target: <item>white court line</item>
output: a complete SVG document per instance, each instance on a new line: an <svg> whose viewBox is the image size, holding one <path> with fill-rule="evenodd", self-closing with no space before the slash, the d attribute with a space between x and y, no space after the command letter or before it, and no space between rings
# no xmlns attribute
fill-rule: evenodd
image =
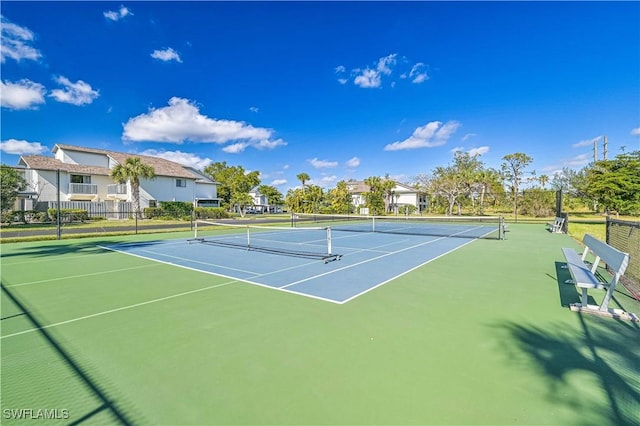
<svg viewBox="0 0 640 426"><path fill-rule="evenodd" d="M352 268L356 266L374 261L382 258L409 250L443 240L450 237L440 237L432 240L415 245L391 252L378 256L350 265L310 277L300 280L294 282L281 287L279 288L286 288L305 282L340 271ZM454 236L461 233L451 234ZM475 239L470 240L475 242ZM467 232L467 230L463 232Z"/></svg>
<svg viewBox="0 0 640 426"><path fill-rule="evenodd" d="M261 275L257 272L251 271L229 267L212 263L204 262L196 260L162 253L149 250L141 250L141 252L155 255L172 259L175 259L183 261L187 261L191 263L200 264L210 266L218 267L218 268L230 270L238 272L246 273L252 275ZM154 260L156 259L150 258L146 258L149 259ZM169 264L174 265L173 263L168 262ZM122 253L130 254L126 252Z"/></svg>
<svg viewBox="0 0 640 426"><path fill-rule="evenodd" d="M158 265L147 265L131 267L111 270L84 274L78 275L53 278L43 280L20 283L12 285L6 286L8 288L18 287L23 286L36 284L56 281L79 278L98 275L119 272L137 269L150 267Z"/></svg>
<svg viewBox="0 0 640 426"><path fill-rule="evenodd" d="M36 331L41 329L45 329L71 323L104 315L117 312L142 306L179 297L207 290L222 287L237 282L237 280L227 282L185 292L147 301L121 307L112 309L105 311L56 323L47 325L37 328L30 329L3 336L0 336L0 339L8 338Z"/></svg>
<svg viewBox="0 0 640 426"><path fill-rule="evenodd" d="M123 254L132 256L147 260L161 263L193 271L221 277L234 280L237 282L241 282L259 286L265 288L282 291L293 294L301 295L319 300L328 301L334 303L339 303L337 301L316 296L285 289L281 289L277 287L271 286L246 279L243 279L215 272L212 272L183 265L147 257L137 254L127 252L104 246L103 248L109 250ZM314 262L309 262L304 264L283 269L275 272L281 272L299 267L306 266ZM272 274L273 272L257 275L254 278ZM189 261L189 259L184 258L181 260Z"/></svg>
<svg viewBox="0 0 640 426"><path fill-rule="evenodd" d="M349 298L342 301L341 304L345 304L352 300L394 280L425 265L457 250L475 241L477 241L473 239L469 241L448 251L426 261L410 269L399 274L380 283L361 292L354 295Z"/></svg>

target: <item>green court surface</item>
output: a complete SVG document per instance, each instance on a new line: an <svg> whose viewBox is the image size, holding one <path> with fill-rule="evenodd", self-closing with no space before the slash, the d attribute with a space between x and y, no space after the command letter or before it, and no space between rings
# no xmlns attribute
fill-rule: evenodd
<svg viewBox="0 0 640 426"><path fill-rule="evenodd" d="M548 233L542 225L511 225L505 241L477 240L416 269L345 304L335 304L103 249L99 247L134 241L187 238L187 234L148 235L8 244L2 246L1 392L3 424L33 424L33 420L21 421L15 417L57 417L37 424L358 424L495 424L640 425L640 324L570 312L567 305L580 299L574 286L564 284L562 247L580 247L570 236ZM640 314L640 305L620 287L610 305ZM604 291L590 292L599 303Z"/></svg>

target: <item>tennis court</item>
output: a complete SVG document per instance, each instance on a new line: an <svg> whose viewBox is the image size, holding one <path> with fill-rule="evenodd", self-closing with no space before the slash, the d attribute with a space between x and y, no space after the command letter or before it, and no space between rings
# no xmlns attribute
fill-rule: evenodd
<svg viewBox="0 0 640 426"><path fill-rule="evenodd" d="M377 232L373 232L371 220L363 219L349 222L347 227L332 216L328 222L324 217L321 223L330 223L333 227L305 226L309 221L292 228L221 224L202 222L196 224L194 239L180 239L148 243L134 243L104 246L105 249L262 286L335 303L345 303L415 269L480 238L498 233L499 219L494 217L493 222L470 222L450 224L433 223L425 220L418 221L395 220L378 226Z"/></svg>
<svg viewBox="0 0 640 426"><path fill-rule="evenodd" d="M25 424L46 415L45 424L633 424L640 423L640 331L637 324L572 313L566 306L580 299L576 288L565 284L561 247L579 245L566 235L551 235L538 225L511 225L506 240L340 231L331 229L331 252L342 257L329 261L192 241L194 233L144 235L8 244L2 246L2 311L1 332L3 424ZM317 229L295 233L291 245L318 246L320 254L328 250L326 237L316 238ZM640 313L640 305L620 288L611 305ZM309 227L322 228L323 224L308 220ZM251 234L253 245L264 236ZM227 230L224 239L238 232Z"/></svg>

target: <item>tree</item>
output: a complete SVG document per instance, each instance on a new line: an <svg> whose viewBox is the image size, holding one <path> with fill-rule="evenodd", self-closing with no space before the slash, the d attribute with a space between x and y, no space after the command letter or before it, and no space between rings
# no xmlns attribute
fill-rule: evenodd
<svg viewBox="0 0 640 426"><path fill-rule="evenodd" d="M276 187L268 185L258 185L258 190L261 194L266 196L268 201L269 205L279 205L283 204L283 195Z"/></svg>
<svg viewBox="0 0 640 426"><path fill-rule="evenodd" d="M0 181L1 193L0 197L1 203L1 212L4 213L12 210L19 191L22 191L26 188L27 184L23 177L12 167L2 164L0 167Z"/></svg>
<svg viewBox="0 0 640 426"><path fill-rule="evenodd" d="M384 213L385 209L385 191L383 182L381 178L376 176L365 178L364 183L369 186L369 191L364 193L363 194L365 201L365 205L369 210L369 214L376 215L380 215Z"/></svg>
<svg viewBox="0 0 640 426"><path fill-rule="evenodd" d="M352 196L348 188L348 183L342 180L337 183L335 188L331 189L328 194L331 210L334 213L351 213L353 209L352 200Z"/></svg>
<svg viewBox="0 0 640 426"><path fill-rule="evenodd" d="M514 213L514 217L517 217L517 208L518 192L523 179L526 167L533 161L533 158L523 153L517 153L505 155L502 159L504 160L501 166L504 179L510 183L511 190L513 198Z"/></svg>
<svg viewBox="0 0 640 426"><path fill-rule="evenodd" d="M640 150L632 152L619 154L612 160L599 161L585 169L585 178L581 188L588 196L607 209L628 213L640 213Z"/></svg>
<svg viewBox="0 0 640 426"><path fill-rule="evenodd" d="M384 180L381 181L381 189L384 195L385 212L389 212L392 199L394 195L394 190L396 186L396 182L390 179L389 174L386 174Z"/></svg>
<svg viewBox="0 0 640 426"><path fill-rule="evenodd" d="M228 166L226 162L216 162L206 167L204 172L214 180L220 183L218 190L218 194L223 200L224 206L228 209L239 213L243 218L246 212L246 207L252 203L249 193L252 189L260 184L259 171L246 172L242 166Z"/></svg>
<svg viewBox="0 0 640 426"><path fill-rule="evenodd" d="M444 197L447 201L446 215L453 215L453 208L459 198L465 191L465 185L462 176L459 174L454 166L450 165L445 167L439 166L434 169L431 185L434 195Z"/></svg>
<svg viewBox="0 0 640 426"><path fill-rule="evenodd" d="M544 189L546 185L549 181L549 176L544 174L543 174L538 177L538 180L542 188Z"/></svg>
<svg viewBox="0 0 640 426"><path fill-rule="evenodd" d="M121 184L128 182L130 182L134 204L134 208L137 218L141 218L140 205L140 179L143 178L151 179L155 177L155 171L153 167L144 163L137 157L128 157L124 164L119 164L114 167L111 172L111 177L117 182Z"/></svg>
<svg viewBox="0 0 640 426"><path fill-rule="evenodd" d="M500 176L498 172L494 169L490 168L486 169L483 168L478 174L477 176L480 189L479 212L481 215L484 214L484 204L485 198L488 193L493 194L495 200L495 193L497 188L500 188Z"/></svg>
<svg viewBox="0 0 640 426"><path fill-rule="evenodd" d="M296 176L299 181L301 182L303 192L305 189L305 183L309 181L310 180L310 176L306 173L302 172L304 173L301 173Z"/></svg>

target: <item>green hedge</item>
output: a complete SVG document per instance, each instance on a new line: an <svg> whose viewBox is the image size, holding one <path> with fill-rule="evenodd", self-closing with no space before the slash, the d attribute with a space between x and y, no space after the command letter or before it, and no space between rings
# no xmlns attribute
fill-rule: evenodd
<svg viewBox="0 0 640 426"><path fill-rule="evenodd" d="M225 208L219 207L197 207L195 210L195 217L198 219L222 219L231 217Z"/></svg>
<svg viewBox="0 0 640 426"><path fill-rule="evenodd" d="M89 216L87 210L77 209L60 209L61 217L61 222L67 222L82 221L88 220ZM57 221L57 208L49 208L47 211L48 216L53 221Z"/></svg>

